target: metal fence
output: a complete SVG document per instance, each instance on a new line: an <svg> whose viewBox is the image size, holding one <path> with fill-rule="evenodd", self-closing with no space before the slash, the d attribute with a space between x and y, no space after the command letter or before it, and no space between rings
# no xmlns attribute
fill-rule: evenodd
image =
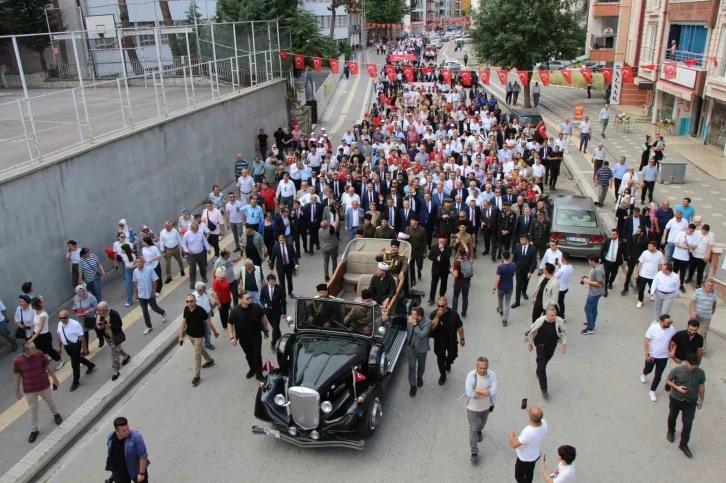
<svg viewBox="0 0 726 483"><path fill-rule="evenodd" d="M233 95L244 89L288 76L290 66L279 57L279 50L289 50L289 33L279 31L277 22L243 22L164 28L118 29L116 39L90 39L87 32L58 32L51 35L52 58L45 52L34 52L27 47L35 44L24 36L0 37L0 100L0 173L46 160L67 150L136 129L141 125Z"/></svg>

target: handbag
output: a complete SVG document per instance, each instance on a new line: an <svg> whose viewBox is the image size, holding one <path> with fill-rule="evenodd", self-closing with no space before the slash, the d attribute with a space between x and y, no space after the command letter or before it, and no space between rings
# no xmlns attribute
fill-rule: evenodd
<svg viewBox="0 0 726 483"><path fill-rule="evenodd" d="M122 332L117 334L113 334L112 340L113 340L114 345L119 345L125 342L126 338L125 334Z"/></svg>
<svg viewBox="0 0 726 483"><path fill-rule="evenodd" d="M211 220L208 215L208 210L205 210L205 214L206 214L205 218L207 219L207 225L210 230L210 231L214 231L217 229L217 225L213 222Z"/></svg>

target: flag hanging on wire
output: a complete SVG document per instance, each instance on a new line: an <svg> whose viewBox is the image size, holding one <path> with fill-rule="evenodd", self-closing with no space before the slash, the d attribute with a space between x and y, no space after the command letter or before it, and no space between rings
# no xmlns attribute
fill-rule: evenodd
<svg viewBox="0 0 726 483"><path fill-rule="evenodd" d="M322 68L322 58L318 57L313 57L313 62L314 70L317 72L321 72Z"/></svg>
<svg viewBox="0 0 726 483"><path fill-rule="evenodd" d="M571 84L572 80L572 73L571 71L567 69L562 69L564 70L560 70L560 72L567 83L567 84Z"/></svg>
<svg viewBox="0 0 726 483"><path fill-rule="evenodd" d="M329 59L329 65L332 73L337 75L338 73L339 75L339 60L333 59Z"/></svg>

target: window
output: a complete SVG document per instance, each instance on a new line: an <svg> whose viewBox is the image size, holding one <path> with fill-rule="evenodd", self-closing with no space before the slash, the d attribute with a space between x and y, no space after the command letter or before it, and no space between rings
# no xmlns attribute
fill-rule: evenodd
<svg viewBox="0 0 726 483"><path fill-rule="evenodd" d="M722 25L722 32L721 36L720 43L717 55L718 66L715 71L715 75L722 77L726 77L726 62L723 61L724 57L726 57L726 35L724 35L724 28Z"/></svg>
<svg viewBox="0 0 726 483"><path fill-rule="evenodd" d="M646 29L645 40L643 44L643 49L641 57L641 62L646 63L650 63L654 61L655 55L655 44L657 28L657 24L649 24Z"/></svg>
<svg viewBox="0 0 726 483"><path fill-rule="evenodd" d="M102 50L117 49L117 38L104 38L102 39L94 39L92 47L93 50Z"/></svg>
<svg viewBox="0 0 726 483"><path fill-rule="evenodd" d="M691 59L697 60L696 65L703 66L706 49L706 42L708 34L707 27L702 25L693 25L671 24L669 30L667 44L666 43L667 53L666 58L669 60L675 60L681 62Z"/></svg>
<svg viewBox="0 0 726 483"><path fill-rule="evenodd" d="M591 211L574 209L556 209L556 217L555 224L568 227L587 228L598 228L597 218L597 214Z"/></svg>

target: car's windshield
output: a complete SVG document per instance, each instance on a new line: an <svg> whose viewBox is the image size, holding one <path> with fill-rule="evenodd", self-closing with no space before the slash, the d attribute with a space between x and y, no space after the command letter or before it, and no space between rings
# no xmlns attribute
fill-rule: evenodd
<svg viewBox="0 0 726 483"><path fill-rule="evenodd" d="M596 228L598 225L596 212L582 209L560 208L556 209L555 223L562 226L586 228Z"/></svg>
<svg viewBox="0 0 726 483"><path fill-rule="evenodd" d="M323 299L319 298L309 299L297 298L296 325L297 329L311 329L358 334L368 336L373 335L374 325L381 318L380 306L374 303L368 304L361 302L352 302L339 299Z"/></svg>

